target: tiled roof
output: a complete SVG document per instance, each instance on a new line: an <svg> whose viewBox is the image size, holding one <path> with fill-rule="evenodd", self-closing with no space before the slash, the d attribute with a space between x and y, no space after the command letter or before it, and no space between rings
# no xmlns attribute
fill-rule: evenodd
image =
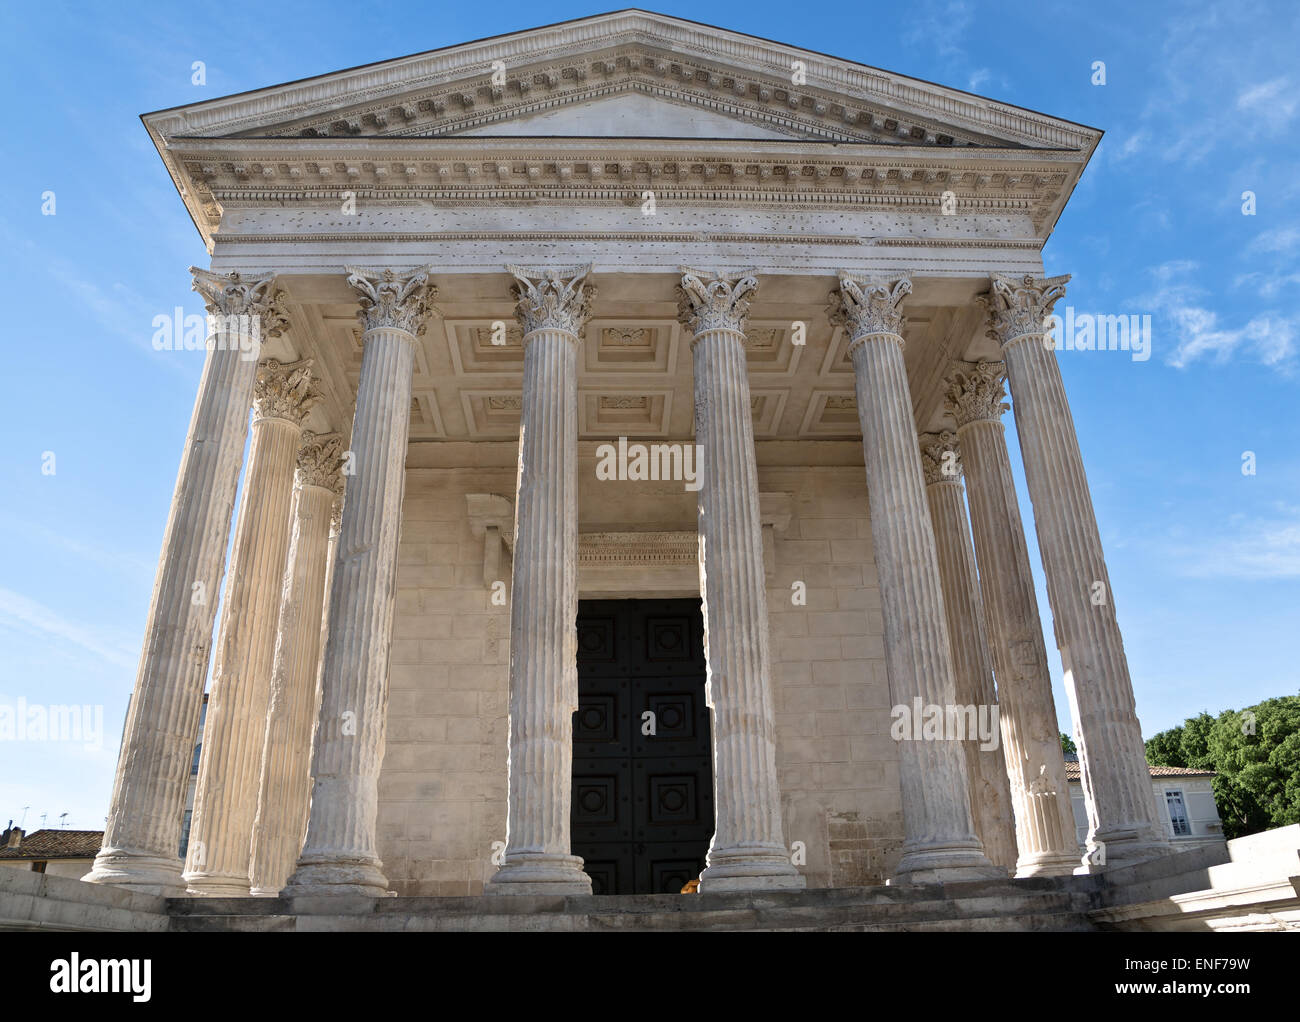
<svg viewBox="0 0 1300 1022"><path fill-rule="evenodd" d="M1195 777L1211 777L1216 775L1215 771L1192 768L1147 765L1151 778L1162 777L1182 776ZM1080 779L1080 764L1076 761L1065 763L1066 776L1068 781L1076 781Z"/></svg>
<svg viewBox="0 0 1300 1022"><path fill-rule="evenodd" d="M0 859L27 859L94 858L102 844L103 831L59 829L43 829L24 836L18 848L0 847Z"/></svg>

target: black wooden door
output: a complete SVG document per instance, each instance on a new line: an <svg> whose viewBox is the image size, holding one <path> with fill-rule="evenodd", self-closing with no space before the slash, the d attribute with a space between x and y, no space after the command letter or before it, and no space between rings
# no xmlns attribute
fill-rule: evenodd
<svg viewBox="0 0 1300 1022"><path fill-rule="evenodd" d="M577 622L579 709L575 715L571 836L573 853L583 858L596 894L675 893L702 871L714 824L709 712L704 700L705 667L700 599L580 601Z"/></svg>

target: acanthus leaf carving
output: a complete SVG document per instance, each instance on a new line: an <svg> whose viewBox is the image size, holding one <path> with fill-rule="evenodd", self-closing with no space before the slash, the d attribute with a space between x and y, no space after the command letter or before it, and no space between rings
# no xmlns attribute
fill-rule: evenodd
<svg viewBox="0 0 1300 1022"><path fill-rule="evenodd" d="M512 265L506 267L518 282L510 290L516 301L516 314L526 337L534 331L545 328L561 330L582 338L596 293L594 286L586 284L586 279L591 270L589 265L565 269L533 269Z"/></svg>
<svg viewBox="0 0 1300 1022"><path fill-rule="evenodd" d="M922 465L926 484L958 481L963 473L957 435L948 429L936 434L932 433L922 434L919 438Z"/></svg>
<svg viewBox="0 0 1300 1022"><path fill-rule="evenodd" d="M844 326L850 337L850 350L859 339L875 335L892 335L901 342L905 319L903 312L903 300L911 291L911 281L905 277L892 281L858 281L846 272L840 272L839 277L840 287L830 293L828 315L833 325Z"/></svg>
<svg viewBox="0 0 1300 1022"><path fill-rule="evenodd" d="M1031 275L1020 277L992 275L989 294L976 297L977 301L987 310L989 322L988 336L1004 347L1023 338L1041 337L1047 330L1047 319L1052 313L1054 305L1065 293L1070 274L1047 278L1037 278Z"/></svg>
<svg viewBox="0 0 1300 1022"><path fill-rule="evenodd" d="M287 364L269 358L258 365L254 389L254 418L280 418L301 426L311 408L321 399L319 389L311 371L312 359Z"/></svg>
<svg viewBox="0 0 1300 1022"><path fill-rule="evenodd" d="M427 280L433 267L426 265L402 274L389 268L375 273L351 266L344 267L348 273L348 284L358 292L360 305L358 316L366 330L385 328L399 329L416 336L424 333L428 315L433 311L431 303L437 297L437 288Z"/></svg>
<svg viewBox="0 0 1300 1022"><path fill-rule="evenodd" d="M744 335L751 301L756 293L758 283L755 270L731 274L709 271L699 271L681 266L682 279L677 291L679 320L696 335L712 330L727 330Z"/></svg>
<svg viewBox="0 0 1300 1022"><path fill-rule="evenodd" d="M987 361L978 363L954 363L947 379L945 394L945 406L952 415L959 428L975 421L998 421L1009 406L1005 403L1005 363Z"/></svg>

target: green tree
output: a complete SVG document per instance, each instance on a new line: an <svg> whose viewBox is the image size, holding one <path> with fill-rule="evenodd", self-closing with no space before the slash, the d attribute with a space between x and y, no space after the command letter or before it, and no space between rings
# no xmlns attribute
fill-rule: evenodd
<svg viewBox="0 0 1300 1022"><path fill-rule="evenodd" d="M1215 718L1204 712L1185 721L1183 725L1157 734L1146 742L1147 759L1150 764L1213 770L1217 775L1213 782L1214 795L1224 824L1224 833L1229 839L1300 821L1300 695L1273 698L1241 711L1227 710Z"/></svg>
<svg viewBox="0 0 1300 1022"><path fill-rule="evenodd" d="M1077 749L1074 741L1066 732L1059 732L1063 754L1077 754Z"/></svg>

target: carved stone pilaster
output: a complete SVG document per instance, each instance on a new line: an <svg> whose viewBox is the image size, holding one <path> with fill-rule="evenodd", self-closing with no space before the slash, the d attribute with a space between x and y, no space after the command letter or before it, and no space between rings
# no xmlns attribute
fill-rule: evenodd
<svg viewBox="0 0 1300 1022"><path fill-rule="evenodd" d="M576 650L577 574L577 352L580 332L590 312L592 289L584 283L590 268L532 271L510 266L517 283L512 290L524 336L524 366L511 587L509 753L506 848L501 869L488 880L484 893L502 895L589 894L592 886L581 859L570 853L570 813L572 778L572 715L578 704Z"/></svg>
<svg viewBox="0 0 1300 1022"><path fill-rule="evenodd" d="M585 281L591 269L590 265L565 269L532 269L511 265L506 268L517 280L510 292L517 302L516 313L527 341L530 334L542 329L560 330L581 339L597 290Z"/></svg>
<svg viewBox="0 0 1300 1022"><path fill-rule="evenodd" d="M681 282L677 290L680 321L690 329L694 338L711 331L726 330L743 335L745 331L750 302L756 293L758 282L754 272L742 272L735 274L693 270L683 267Z"/></svg>
<svg viewBox="0 0 1300 1022"><path fill-rule="evenodd" d="M843 273L833 316L849 333L863 443L873 542L884 614L886 655L892 702L897 706L911 706L918 697L924 705L954 706L956 689L935 544L914 426L903 353L901 302L911 288L906 279L889 284L860 284ZM900 767L905 841L897 875L903 882L943 882L999 875L984 855L972 821L964 755L953 741L901 740Z"/></svg>

